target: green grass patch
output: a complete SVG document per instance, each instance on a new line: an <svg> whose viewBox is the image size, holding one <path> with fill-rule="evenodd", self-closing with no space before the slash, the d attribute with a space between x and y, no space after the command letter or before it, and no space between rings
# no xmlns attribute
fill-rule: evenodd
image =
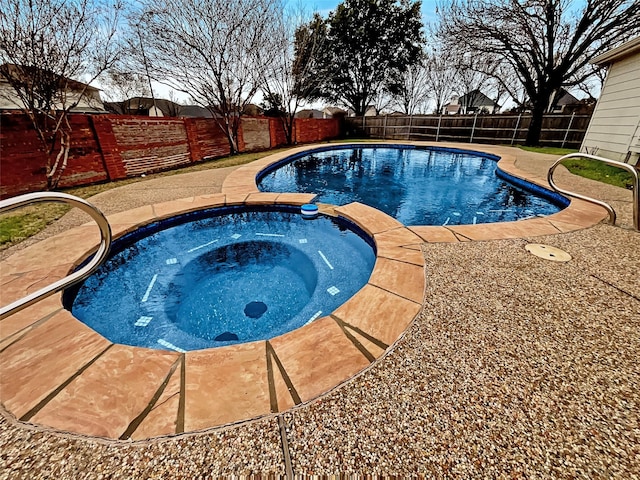
<svg viewBox="0 0 640 480"><path fill-rule="evenodd" d="M6 248L22 241L29 237L34 235L43 229L48 225L61 217L70 210L70 206L58 203L49 203L40 205L27 206L13 212L9 212L0 216L0 248Z"/></svg>
<svg viewBox="0 0 640 480"><path fill-rule="evenodd" d="M570 158L561 163L572 173L587 178L609 184L628 189L633 187L634 180L633 175L625 170L603 163L599 161L586 158Z"/></svg>
<svg viewBox="0 0 640 480"><path fill-rule="evenodd" d="M523 146L519 146L520 149L531 152L538 153L556 155L560 156L578 152L578 150L553 147L537 147Z"/></svg>
<svg viewBox="0 0 640 480"><path fill-rule="evenodd" d="M628 189L632 189L634 180L632 174L622 169L603 163L599 161L586 158L570 158L561 163L573 174L612 185ZM578 150L557 148L555 147L535 147L519 146L520 149L531 152L549 154L561 156L578 152Z"/></svg>
<svg viewBox="0 0 640 480"><path fill-rule="evenodd" d="M0 214L0 250L8 248L36 234L47 226L60 218L72 208L65 204L51 202L27 206L16 210ZM268 151L242 154L204 161L179 169L149 174L144 177L135 177L107 183L72 188L61 190L66 193L86 199L103 192L122 186L161 177L206 170L243 165L272 154L287 150L291 147L287 147Z"/></svg>

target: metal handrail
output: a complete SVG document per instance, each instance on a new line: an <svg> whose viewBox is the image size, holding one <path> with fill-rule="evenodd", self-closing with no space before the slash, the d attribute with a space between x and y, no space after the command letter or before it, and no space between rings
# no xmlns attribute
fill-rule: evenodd
<svg viewBox="0 0 640 480"><path fill-rule="evenodd" d="M588 154L580 153L573 153L560 157L550 168L547 175L548 184L557 192L592 203L599 205L606 209L609 215L609 220L610 224L615 225L616 219L616 214L614 210L608 203L559 188L553 181L553 174L557 166L561 164L564 160L571 158L585 158L602 162L625 170L630 172L634 178L633 197L633 222L635 230L640 230L640 182L637 169L632 165Z"/></svg>
<svg viewBox="0 0 640 480"><path fill-rule="evenodd" d="M6 306L0 308L0 320L5 318L65 288L83 280L93 273L105 260L110 250L112 237L110 225L102 212L90 203L80 198L67 194L55 192L35 192L0 201L0 213L15 209L33 203L52 202L67 203L88 213L97 224L101 234L101 242L91 261L78 270L57 281Z"/></svg>

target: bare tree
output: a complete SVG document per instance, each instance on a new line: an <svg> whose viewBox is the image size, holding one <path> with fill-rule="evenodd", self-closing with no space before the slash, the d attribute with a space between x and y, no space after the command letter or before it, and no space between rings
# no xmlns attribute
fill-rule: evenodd
<svg viewBox="0 0 640 480"><path fill-rule="evenodd" d="M183 107L182 103L177 94L173 89L168 92L168 101L166 102L167 114L172 117L179 117L183 111Z"/></svg>
<svg viewBox="0 0 640 480"><path fill-rule="evenodd" d="M429 78L430 73L425 60L423 56L420 62L410 66L405 73L397 83L397 89L395 95L393 95L394 104L398 106L403 113L410 115L423 112L431 97L431 92Z"/></svg>
<svg viewBox="0 0 640 480"><path fill-rule="evenodd" d="M119 67L108 70L100 79L104 99L108 101L111 105L104 107L109 110L119 114L138 114L142 104L141 102L132 102L133 97L141 97L148 96L150 93L147 81L143 75Z"/></svg>
<svg viewBox="0 0 640 480"><path fill-rule="evenodd" d="M607 69L596 65L589 65L592 69L592 74L577 84L577 88L583 93L587 95L587 100L595 102L601 91L605 81L607 73Z"/></svg>
<svg viewBox="0 0 640 480"><path fill-rule="evenodd" d="M304 28L303 26L312 24L303 4L299 3L293 8L280 7L281 16L273 19L274 29L271 34L272 48L275 54L270 62L263 71L262 89L270 108L270 114L278 116L282 123L287 144L291 145L294 139L295 115L299 108L305 103L305 99L313 96L311 91L317 88L320 82L319 77L309 74L314 64L314 60L321 48L324 37L315 34L313 28ZM296 56L296 51L304 51L304 62L301 56ZM307 79L306 83L301 80Z"/></svg>
<svg viewBox="0 0 640 480"><path fill-rule="evenodd" d="M526 145L537 145L539 141L544 113L554 106L561 88L577 85L591 73L584 69L590 59L640 32L640 2L636 0L587 0L581 9L567 0L456 0L450 3L442 1L438 8L440 33L450 47L459 49L472 55L498 57L511 65L529 99L532 112L532 118L526 141Z"/></svg>
<svg viewBox="0 0 640 480"><path fill-rule="evenodd" d="M468 54L460 53L452 56L452 61L455 65L456 75L455 73L454 87L461 100L461 107L464 113L470 113L474 108L478 107L477 103L481 99L483 94L482 90L488 87L491 82L491 77L494 73L496 67L486 58L484 59L471 56Z"/></svg>
<svg viewBox="0 0 640 480"><path fill-rule="evenodd" d="M273 19L278 17L278 3L274 0L142 0L142 8L133 19L143 39L146 64L155 78L180 92L186 93L199 104L209 110L228 141L231 154L238 152L238 133L242 114L257 92L264 77L263 70L271 64L274 53L272 46Z"/></svg>
<svg viewBox="0 0 640 480"><path fill-rule="evenodd" d="M105 5L92 0L3 0L0 12L0 78L11 87L4 95L29 117L46 154L46 168L47 188L51 189L56 187L67 165L72 131L67 115L82 102L89 101L94 90L89 87L92 82L115 62L118 52L118 46L115 40L116 29L122 5L118 3Z"/></svg>
<svg viewBox="0 0 640 480"><path fill-rule="evenodd" d="M451 61L450 57L446 56L443 50L437 47L426 54L425 64L427 76L427 81L431 97L435 101L434 113L441 113L446 101L448 101L455 91L455 81L456 71L455 67Z"/></svg>

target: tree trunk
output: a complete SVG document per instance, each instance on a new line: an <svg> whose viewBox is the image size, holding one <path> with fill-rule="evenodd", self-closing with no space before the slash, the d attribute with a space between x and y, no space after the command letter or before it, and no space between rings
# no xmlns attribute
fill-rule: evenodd
<svg viewBox="0 0 640 480"><path fill-rule="evenodd" d="M284 130L286 143L288 145L293 145L293 125L295 121L294 117L287 114L285 114L281 117Z"/></svg>
<svg viewBox="0 0 640 480"><path fill-rule="evenodd" d="M240 126L240 117L236 117L226 121L226 126L225 133L227 137L229 143L230 151L230 155L234 155L239 153L238 146L238 134Z"/></svg>
<svg viewBox="0 0 640 480"><path fill-rule="evenodd" d="M233 133L230 129L227 129L226 134L229 145L230 151L230 155L234 155L234 154L238 153L237 142L235 137Z"/></svg>
<svg viewBox="0 0 640 480"><path fill-rule="evenodd" d="M538 101L533 105L532 112L532 116L525 143L526 146L538 146L540 142L541 133L542 129L543 118L546 108L546 103Z"/></svg>

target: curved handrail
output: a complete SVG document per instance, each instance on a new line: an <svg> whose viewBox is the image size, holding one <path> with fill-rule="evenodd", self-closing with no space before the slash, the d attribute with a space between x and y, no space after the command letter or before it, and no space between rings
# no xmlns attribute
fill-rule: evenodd
<svg viewBox="0 0 640 480"><path fill-rule="evenodd" d="M76 271L57 281L6 306L0 308L0 320L5 318L65 288L83 280L93 273L105 260L110 250L112 237L110 225L102 212L90 203L80 198L68 194L56 192L35 192L0 201L0 213L34 203L51 202L67 203L88 213L97 224L101 233L101 241L98 249L89 263Z"/></svg>
<svg viewBox="0 0 640 480"><path fill-rule="evenodd" d="M560 188L553 182L553 174L558 165L565 160L571 158L585 158L602 162L625 170L630 172L634 178L633 198L633 221L635 230L640 230L640 181L638 171L632 165L588 154L580 153L571 153L560 158L551 166L548 172L547 177L548 182L552 189L562 194L599 205L606 209L609 215L609 220L612 225L615 225L616 218L616 214L614 210L608 203L569 191Z"/></svg>

